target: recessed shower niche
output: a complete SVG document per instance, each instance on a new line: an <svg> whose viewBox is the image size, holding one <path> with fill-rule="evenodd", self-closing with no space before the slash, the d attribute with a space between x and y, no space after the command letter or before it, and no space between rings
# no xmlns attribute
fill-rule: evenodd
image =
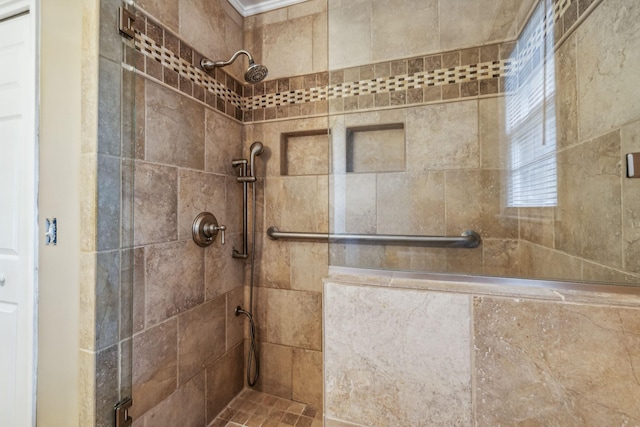
<svg viewBox="0 0 640 427"><path fill-rule="evenodd" d="M354 127L346 129L346 172L362 173L371 172L400 172L405 171L405 132L403 123L389 123Z"/></svg>
<svg viewBox="0 0 640 427"><path fill-rule="evenodd" d="M293 176L308 175L323 175L329 173L329 138L330 130L326 129L311 130L285 133L281 133L281 175L289 175Z"/></svg>

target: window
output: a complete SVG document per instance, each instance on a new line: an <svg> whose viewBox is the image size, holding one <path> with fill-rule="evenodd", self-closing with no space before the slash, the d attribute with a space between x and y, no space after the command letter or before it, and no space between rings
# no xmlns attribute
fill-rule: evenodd
<svg viewBox="0 0 640 427"><path fill-rule="evenodd" d="M552 0L541 0L532 15L517 42L517 46L510 58L511 65L505 79L506 89L506 128L508 143L508 157L509 163L507 205L513 207L557 206L556 129L555 100L555 74Z"/></svg>

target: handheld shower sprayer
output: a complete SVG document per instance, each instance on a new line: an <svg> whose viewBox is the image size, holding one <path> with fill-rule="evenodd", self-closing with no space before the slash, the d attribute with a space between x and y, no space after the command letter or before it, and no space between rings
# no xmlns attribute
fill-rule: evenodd
<svg viewBox="0 0 640 427"><path fill-rule="evenodd" d="M268 69L263 65L255 63L250 53L245 50L239 50L227 61L215 61L205 58L202 59L200 64L204 71L209 72L218 67L224 67L230 65L236 60L238 56L242 54L247 56L249 60L249 66L244 75L245 81L252 84L262 81L268 74Z"/></svg>
<svg viewBox="0 0 640 427"><path fill-rule="evenodd" d="M264 151L264 147L262 143L263 142L257 141L251 145L250 150L250 162L249 160L250 168L250 176L254 177L255 178L256 177L255 172L255 157L261 155Z"/></svg>

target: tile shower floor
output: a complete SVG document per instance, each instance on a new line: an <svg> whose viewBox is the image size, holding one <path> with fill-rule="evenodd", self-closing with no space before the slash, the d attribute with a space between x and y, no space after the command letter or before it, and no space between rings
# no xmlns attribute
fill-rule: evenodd
<svg viewBox="0 0 640 427"><path fill-rule="evenodd" d="M268 394L245 388L216 418L208 427L238 427L242 426L251 427L322 427L322 411L315 407Z"/></svg>

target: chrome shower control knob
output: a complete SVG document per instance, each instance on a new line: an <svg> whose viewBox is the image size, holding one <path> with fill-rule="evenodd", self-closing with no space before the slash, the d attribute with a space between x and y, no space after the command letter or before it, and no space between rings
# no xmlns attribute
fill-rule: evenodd
<svg viewBox="0 0 640 427"><path fill-rule="evenodd" d="M213 243L219 231L221 233L221 243L225 245L225 234L226 226L218 224L216 217L212 214L208 212L202 212L195 219L192 226L192 235L195 243L202 247L207 247Z"/></svg>
<svg viewBox="0 0 640 427"><path fill-rule="evenodd" d="M219 230L221 233L221 244L224 245L225 243L225 234L226 226L222 225L218 226L213 224L207 224L205 227L205 235L209 237L207 238L212 241L214 240L217 233Z"/></svg>

